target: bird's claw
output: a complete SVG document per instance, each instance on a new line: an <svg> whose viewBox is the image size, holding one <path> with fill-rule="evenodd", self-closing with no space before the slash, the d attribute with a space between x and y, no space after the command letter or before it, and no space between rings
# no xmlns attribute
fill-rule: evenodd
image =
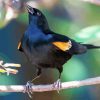
<svg viewBox="0 0 100 100"><path fill-rule="evenodd" d="M30 82L32 81L28 81L25 88L24 93L28 93L29 97L32 98L33 90L32 92L32 87L34 84Z"/></svg>
<svg viewBox="0 0 100 100"><path fill-rule="evenodd" d="M59 78L55 83L54 81L53 88L56 88L58 93L59 93L59 90L60 92L62 85L61 87L61 82Z"/></svg>

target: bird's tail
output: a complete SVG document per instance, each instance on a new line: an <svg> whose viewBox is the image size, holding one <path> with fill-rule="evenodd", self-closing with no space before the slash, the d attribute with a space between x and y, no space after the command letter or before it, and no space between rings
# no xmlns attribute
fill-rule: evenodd
<svg viewBox="0 0 100 100"><path fill-rule="evenodd" d="M86 49L100 49L100 46L97 46L89 44L82 44L88 48Z"/></svg>

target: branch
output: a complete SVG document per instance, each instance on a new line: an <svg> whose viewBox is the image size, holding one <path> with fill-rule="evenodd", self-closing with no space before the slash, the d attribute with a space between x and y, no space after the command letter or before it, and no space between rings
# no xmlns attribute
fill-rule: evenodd
<svg viewBox="0 0 100 100"><path fill-rule="evenodd" d="M0 73L7 73L8 76L10 73L13 74L17 74L18 72L18 70L13 68L18 68L22 66L20 64L10 63L5 63L4 65L4 61L0 60Z"/></svg>
<svg viewBox="0 0 100 100"><path fill-rule="evenodd" d="M76 88L79 87L89 85L93 85L100 84L100 77L96 77L94 78L90 78L85 80L77 81L64 82L61 84L62 86L61 90L62 89ZM24 92L25 90L25 85L16 85L6 86L2 85L1 87L0 85L0 92ZM49 84L51 85L33 85L32 88L33 92L41 92L50 91L57 90L57 88L55 88L54 89L53 84Z"/></svg>

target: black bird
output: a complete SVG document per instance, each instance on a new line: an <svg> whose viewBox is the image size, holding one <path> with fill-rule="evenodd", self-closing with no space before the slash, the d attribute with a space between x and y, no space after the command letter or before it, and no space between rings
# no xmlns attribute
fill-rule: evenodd
<svg viewBox="0 0 100 100"><path fill-rule="evenodd" d="M87 52L88 49L100 48L100 46L96 46L89 44L83 44L79 43L72 39L66 36L62 35L61 35L50 30L48 23L43 13L39 10L35 8L30 7L32 6L27 5L27 9L29 14L29 24L25 32L22 37L20 43L19 41L18 49L25 54L32 65L38 69L37 76L37 77L41 74L42 68L54 68L58 69L59 73L59 78L56 84L58 84L58 88L60 85L60 80L61 74L63 70L63 64L64 64L74 55L82 54L86 52Z"/></svg>

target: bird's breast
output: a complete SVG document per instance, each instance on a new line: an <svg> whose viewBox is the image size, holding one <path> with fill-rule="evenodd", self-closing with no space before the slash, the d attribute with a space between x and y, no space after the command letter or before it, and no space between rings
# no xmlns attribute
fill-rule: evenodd
<svg viewBox="0 0 100 100"><path fill-rule="evenodd" d="M56 50L52 44L41 44L43 45L39 45L35 47L33 47L35 46L31 47L31 51L29 46L26 46L26 48L24 48L24 51L29 61L34 65L40 67L49 68L47 67L53 68L58 66L62 66L68 59L69 61L70 56L67 57L67 54L61 51L56 51Z"/></svg>

